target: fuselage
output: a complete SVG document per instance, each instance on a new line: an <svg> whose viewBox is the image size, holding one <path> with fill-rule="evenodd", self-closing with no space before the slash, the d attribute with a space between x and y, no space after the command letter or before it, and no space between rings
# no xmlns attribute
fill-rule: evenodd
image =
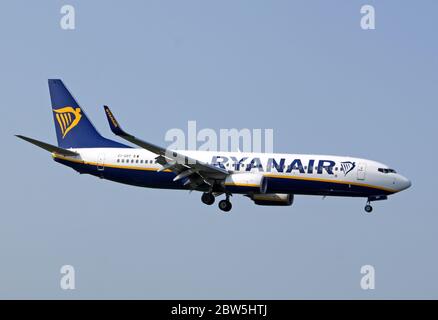
<svg viewBox="0 0 438 320"><path fill-rule="evenodd" d="M268 180L266 193L279 193L336 196L368 197L389 195L404 190L411 185L410 181L386 165L375 161L345 156L290 154L277 154L209 151L178 151L179 153L223 169L227 170L232 174L244 173L254 175L262 175ZM53 154L55 161L71 167L81 173L85 173L116 182L142 187L172 189L187 189L183 179L174 182L176 174L169 170L158 171L163 167L155 159L157 155L144 149L126 148L81 148L71 150L80 154L76 157L67 157ZM250 184L246 185L233 185L232 193L248 194L255 191Z"/></svg>

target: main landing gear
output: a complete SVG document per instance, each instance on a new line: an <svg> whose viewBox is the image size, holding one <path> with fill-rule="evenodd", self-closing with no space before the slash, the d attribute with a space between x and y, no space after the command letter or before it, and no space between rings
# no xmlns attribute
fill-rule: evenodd
<svg viewBox="0 0 438 320"><path fill-rule="evenodd" d="M225 212L229 212L231 210L232 206L231 202L229 200L230 195L228 194L226 194L226 199L224 200L219 201L218 205L219 209L220 209ZM212 193L208 192L206 192L202 194L201 200L204 204L208 205L212 205L215 201L215 197Z"/></svg>
<svg viewBox="0 0 438 320"><path fill-rule="evenodd" d="M211 205L215 202L215 198L213 194L211 193L204 192L201 198L201 200L202 202L207 205Z"/></svg>
<svg viewBox="0 0 438 320"><path fill-rule="evenodd" d="M225 212L229 212L231 210L232 206L232 205L228 198L229 197L227 194L227 199L225 200L221 200L218 204L219 209L220 209Z"/></svg>

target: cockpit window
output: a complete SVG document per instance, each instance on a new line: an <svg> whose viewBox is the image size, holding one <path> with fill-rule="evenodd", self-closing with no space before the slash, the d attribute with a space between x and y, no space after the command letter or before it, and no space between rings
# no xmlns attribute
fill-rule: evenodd
<svg viewBox="0 0 438 320"><path fill-rule="evenodd" d="M386 174L389 173L395 173L397 172L393 169L387 168L378 168L378 171Z"/></svg>

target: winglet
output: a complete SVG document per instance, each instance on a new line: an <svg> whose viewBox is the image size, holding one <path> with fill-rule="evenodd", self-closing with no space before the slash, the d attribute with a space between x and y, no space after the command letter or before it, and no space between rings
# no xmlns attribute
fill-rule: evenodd
<svg viewBox="0 0 438 320"><path fill-rule="evenodd" d="M105 113L107 117L111 131L116 135L121 136L127 136L128 134L122 129L114 116L108 106L104 106Z"/></svg>

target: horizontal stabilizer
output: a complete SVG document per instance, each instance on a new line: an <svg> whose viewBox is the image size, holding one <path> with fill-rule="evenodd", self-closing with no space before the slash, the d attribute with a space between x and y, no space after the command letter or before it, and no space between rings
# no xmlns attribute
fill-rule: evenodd
<svg viewBox="0 0 438 320"><path fill-rule="evenodd" d="M78 156L79 154L75 152L65 149L49 144L30 138L21 135L17 135L15 136L35 145L50 152L66 156Z"/></svg>

